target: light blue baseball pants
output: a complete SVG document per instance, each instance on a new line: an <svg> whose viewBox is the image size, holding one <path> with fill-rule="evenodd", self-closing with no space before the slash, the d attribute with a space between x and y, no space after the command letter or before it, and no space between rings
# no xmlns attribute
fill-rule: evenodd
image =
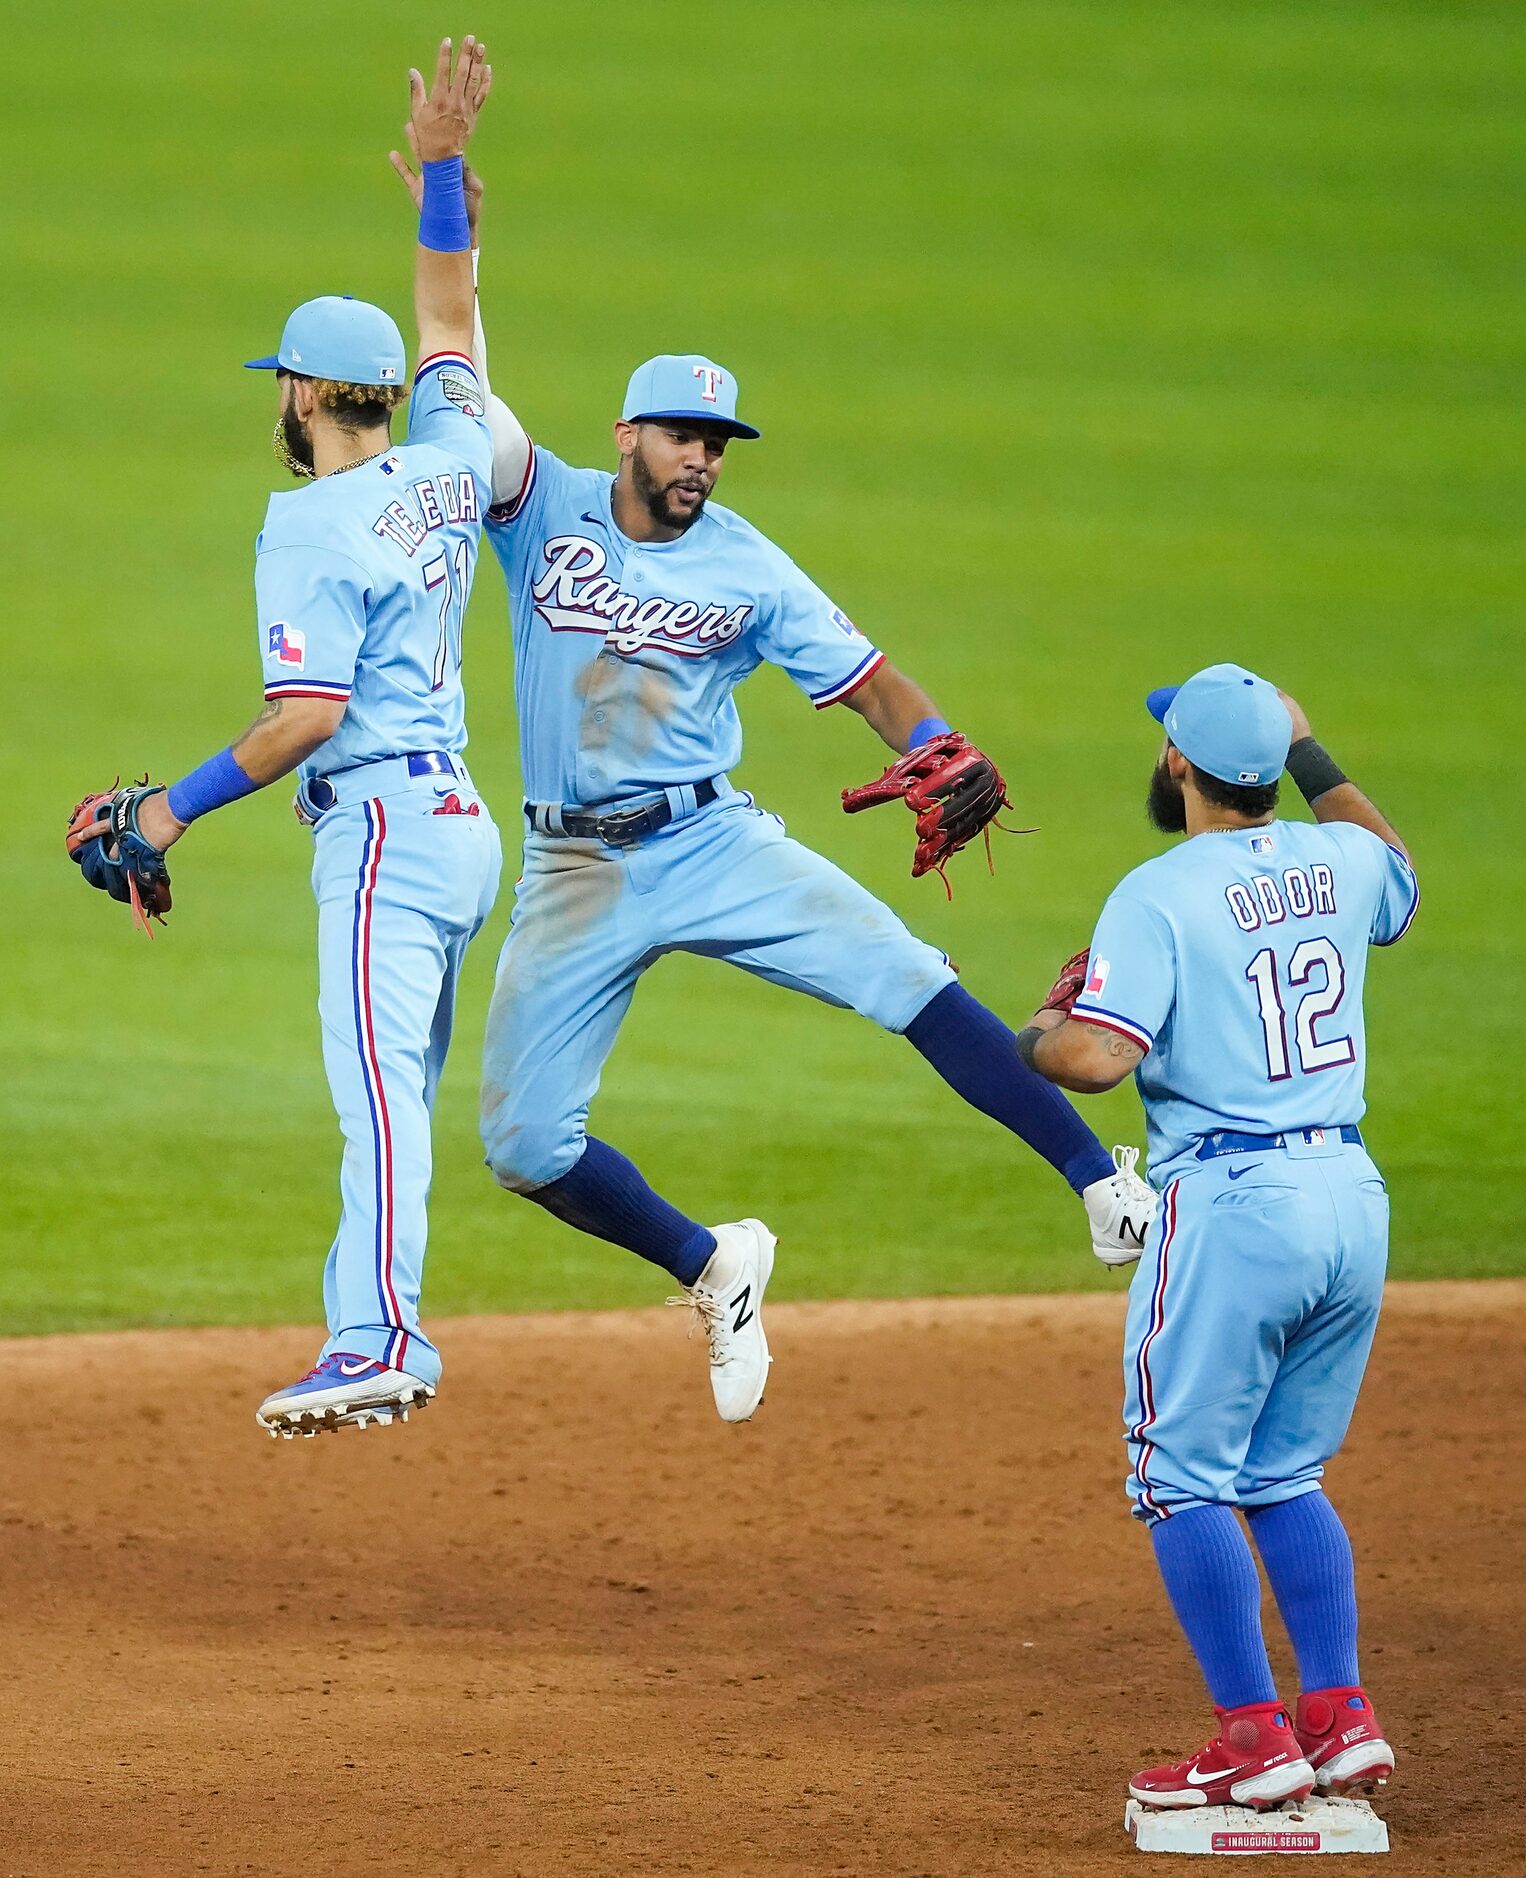
<svg viewBox="0 0 1526 1878"><path fill-rule="evenodd" d="M1150 1522L1196 1502L1257 1507L1313 1491L1347 1431L1375 1333L1387 1261L1389 1203L1380 1173L1361 1145L1342 1143L1332 1130L1324 1141L1187 1163L1188 1172L1166 1184L1158 1217L1131 1284L1125 1342L1125 1427L1132 1472L1127 1486L1136 1516Z"/></svg>
<svg viewBox="0 0 1526 1878"><path fill-rule="evenodd" d="M956 976L945 955L915 938L896 915L830 862L788 837L777 818L756 808L745 794L732 792L627 849L596 841L528 836L511 929L501 955L484 1048L482 1131L489 1167L507 1190L528 1193L566 1174L582 1154L589 1106L642 972L667 952L685 951L718 958L770 981L864 1015L898 1033Z"/></svg>
<svg viewBox="0 0 1526 1878"><path fill-rule="evenodd" d="M319 908L319 1007L326 1070L344 1138L340 1223L325 1266L324 1296L329 1335L323 1354L340 1351L377 1358L433 1384L440 1377L440 1356L418 1325L432 1163L431 1113L452 1030L458 979L467 946L493 907L502 864L498 831L470 784L431 776L397 779L391 762L384 782L368 781L366 770L338 780L348 793L316 823L313 885ZM382 792L360 797L365 786Z"/></svg>

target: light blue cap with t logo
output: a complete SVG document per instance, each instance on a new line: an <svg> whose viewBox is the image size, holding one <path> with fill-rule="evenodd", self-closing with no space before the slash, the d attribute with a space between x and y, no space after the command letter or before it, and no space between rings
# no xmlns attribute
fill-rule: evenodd
<svg viewBox="0 0 1526 1878"><path fill-rule="evenodd" d="M1292 720L1274 685L1238 665L1227 662L1201 670L1182 684L1152 690L1145 699L1149 712L1163 725L1170 740L1194 765L1224 782L1248 786L1263 786L1281 776L1291 742Z"/></svg>
<svg viewBox="0 0 1526 1878"><path fill-rule="evenodd" d="M362 385L400 385L406 382L406 353L403 338L394 320L381 308L349 296L322 296L300 305L287 319L277 353L245 362L248 369L282 369L309 377Z"/></svg>
<svg viewBox="0 0 1526 1878"><path fill-rule="evenodd" d="M736 417L738 388L734 377L711 360L700 355L658 355L639 366L630 378L621 414L622 420L683 419L716 425L743 439L757 439L761 432Z"/></svg>

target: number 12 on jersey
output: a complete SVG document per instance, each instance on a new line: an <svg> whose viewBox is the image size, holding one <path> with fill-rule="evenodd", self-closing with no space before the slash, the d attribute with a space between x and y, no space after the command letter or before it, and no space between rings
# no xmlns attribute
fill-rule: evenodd
<svg viewBox="0 0 1526 1878"><path fill-rule="evenodd" d="M1275 1082L1289 1079L1296 1069L1306 1074L1353 1063L1356 1054L1351 1035L1321 1039L1316 1033L1316 1022L1336 1011L1345 991L1345 974L1340 952L1331 939L1320 937L1303 941L1293 952L1287 966L1287 984L1294 988L1308 987L1294 1006L1292 1048L1290 1054L1287 1007L1279 981L1278 962L1271 947L1261 950L1244 973L1256 989L1270 1079ZM1310 983L1318 972L1323 982Z"/></svg>
<svg viewBox="0 0 1526 1878"><path fill-rule="evenodd" d="M459 670L462 660L462 637L464 608L471 575L470 543L463 539L457 543L450 557L445 550L420 566L426 591L440 591L439 611L440 633L433 665L431 690L438 690L444 684L448 669Z"/></svg>

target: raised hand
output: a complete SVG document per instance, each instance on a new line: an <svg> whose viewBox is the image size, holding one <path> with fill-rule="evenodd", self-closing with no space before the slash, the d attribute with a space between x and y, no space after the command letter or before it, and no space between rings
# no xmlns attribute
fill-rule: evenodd
<svg viewBox="0 0 1526 1878"><path fill-rule="evenodd" d="M440 161L463 154L491 85L492 73L482 45L470 34L464 40L452 67L452 43L448 38L441 41L432 83L427 92L422 74L414 68L409 70L410 98L409 140L420 163ZM402 160L393 152L394 168Z"/></svg>
<svg viewBox="0 0 1526 1878"><path fill-rule="evenodd" d="M479 220L484 191L482 180L469 163L463 163L463 186L473 246L477 245ZM389 151L389 162L409 193L416 210L421 210L423 201L423 181L420 173L398 149ZM404 125L404 133L416 164L419 160L416 134L411 121Z"/></svg>

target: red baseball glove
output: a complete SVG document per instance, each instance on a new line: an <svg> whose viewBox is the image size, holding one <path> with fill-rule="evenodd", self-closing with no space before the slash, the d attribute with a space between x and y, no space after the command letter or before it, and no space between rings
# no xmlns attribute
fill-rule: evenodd
<svg viewBox="0 0 1526 1878"><path fill-rule="evenodd" d="M914 878L936 870L950 892L944 870L949 860L978 835L985 834L989 862L989 829L1002 809L1011 807L1003 777L992 761L958 732L950 731L933 737L891 765L877 780L841 792L844 811L851 814L899 798L916 815L916 846L911 873Z"/></svg>
<svg viewBox="0 0 1526 1878"><path fill-rule="evenodd" d="M1058 1010L1069 1015L1086 984L1089 968L1089 950L1081 950L1068 959L1039 1008Z"/></svg>

